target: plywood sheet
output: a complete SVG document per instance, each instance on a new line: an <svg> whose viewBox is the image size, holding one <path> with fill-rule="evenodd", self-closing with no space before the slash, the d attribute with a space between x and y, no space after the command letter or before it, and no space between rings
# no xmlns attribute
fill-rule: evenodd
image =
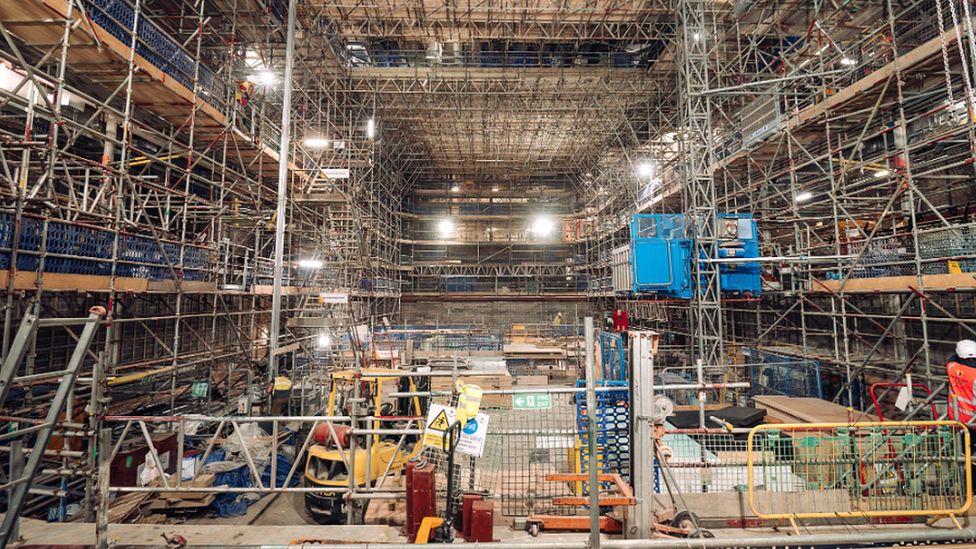
<svg viewBox="0 0 976 549"><path fill-rule="evenodd" d="M903 276L850 279L844 287L844 293L874 293L907 292L919 286L918 278L914 275ZM937 289L941 290L954 289L976 289L976 273L962 273L958 274L934 274L922 276L922 284L925 289ZM838 292L842 281L834 280L818 280L813 283L812 292L817 293Z"/></svg>
<svg viewBox="0 0 976 549"><path fill-rule="evenodd" d="M861 411L853 411L849 417L848 408L834 403L815 398L801 397L769 396L754 396L757 406L765 408L773 415L780 419L785 423L848 423L851 416L855 422L862 422L873 421L873 417Z"/></svg>

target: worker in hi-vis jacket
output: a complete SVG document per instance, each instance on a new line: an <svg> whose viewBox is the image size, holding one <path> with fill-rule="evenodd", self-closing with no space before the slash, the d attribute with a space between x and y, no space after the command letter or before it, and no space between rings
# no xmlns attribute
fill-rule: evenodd
<svg viewBox="0 0 976 549"><path fill-rule="evenodd" d="M954 354L950 357L946 367L951 398L949 404L949 418L976 426L976 421L971 421L976 412L976 341L966 339L958 342ZM956 417L955 409L958 409L958 417Z"/></svg>

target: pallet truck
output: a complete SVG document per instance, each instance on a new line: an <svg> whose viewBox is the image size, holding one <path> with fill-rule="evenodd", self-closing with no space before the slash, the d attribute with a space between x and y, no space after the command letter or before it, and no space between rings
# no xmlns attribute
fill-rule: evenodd
<svg viewBox="0 0 976 549"><path fill-rule="evenodd" d="M455 421L443 434L443 450L448 459L447 470L447 485L446 508L444 517L424 517L422 521L414 542L416 544L441 543L454 543L454 530L453 526L454 514L454 471L456 447L460 439L462 427L461 422Z"/></svg>
<svg viewBox="0 0 976 549"><path fill-rule="evenodd" d="M623 507L623 516L619 518L608 515L601 516L599 521L600 531L605 533L618 534L623 531L623 519L626 515L626 507L635 506L636 502L631 486L618 474L598 474L598 481L602 483L613 483L615 490L614 494L600 494L598 501L600 507ZM530 535L537 536L542 530L585 531L590 530L590 518L586 516L540 515L529 515L526 524L526 529ZM557 506L569 506L584 507L590 504L589 498L584 496L568 496L553 498L553 504ZM546 480L552 482L566 482L577 483L589 481L589 474L547 474Z"/></svg>

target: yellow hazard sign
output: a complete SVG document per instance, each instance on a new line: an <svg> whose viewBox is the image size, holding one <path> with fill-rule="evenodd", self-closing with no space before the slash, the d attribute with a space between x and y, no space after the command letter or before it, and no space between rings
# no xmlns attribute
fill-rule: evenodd
<svg viewBox="0 0 976 549"><path fill-rule="evenodd" d="M428 426L428 429L438 431L445 432L449 428L450 424L447 415L446 410L442 409L434 419Z"/></svg>
<svg viewBox="0 0 976 549"><path fill-rule="evenodd" d="M456 414L454 409L446 406L431 403L426 420L423 441L423 445L440 449L444 449L444 435L451 425L455 420Z"/></svg>
<svg viewBox="0 0 976 549"><path fill-rule="evenodd" d="M435 404L431 404L426 419L423 440L425 446L443 450L445 436L450 427L460 420L461 411L452 407ZM459 438L456 442L456 448L458 452L480 458L484 452L489 419L488 414L478 412L475 416L462 423Z"/></svg>

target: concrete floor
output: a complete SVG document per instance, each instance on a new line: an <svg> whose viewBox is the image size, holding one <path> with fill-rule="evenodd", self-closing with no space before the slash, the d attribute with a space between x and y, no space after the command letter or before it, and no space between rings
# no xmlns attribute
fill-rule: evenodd
<svg viewBox="0 0 976 549"><path fill-rule="evenodd" d="M276 496L266 496L249 506L247 514L235 517L220 518L210 515L192 516L185 519L185 524L202 525L255 525L276 526L317 525L305 512L302 494L295 494L283 493Z"/></svg>
<svg viewBox="0 0 976 549"><path fill-rule="evenodd" d="M285 526L298 524L317 525L306 512L304 507L303 494L284 493L278 495L265 498L269 500L268 504L258 511L255 504L249 511L248 516L253 515L251 524L259 526Z"/></svg>
<svg viewBox="0 0 976 549"><path fill-rule="evenodd" d="M143 524L114 524L109 526L109 538L116 547L164 547L163 533L170 536L177 534L186 538L188 547L219 547L271 545L278 546L311 542L340 545L352 543L404 543L398 528L386 526L362 526L256 525L234 525L222 523L206 525L186 524L157 525ZM33 519L23 519L21 525L22 542L13 546L39 547L93 545L95 541L94 525L82 523L53 524ZM537 538L530 538L528 534L497 526L495 532L497 540L534 545L540 547L559 542L581 542L587 540L587 533L567 534L544 533ZM847 526L815 527L804 529L804 534L823 533L842 533L850 536L851 542L855 542L861 533L875 531L894 531L903 532L927 527L923 525L866 525L861 527ZM715 530L716 537L738 539L775 534L768 528ZM257 519L271 522L280 521L293 503L286 500L279 504L279 510L272 510L267 519ZM790 532L781 530L778 535L791 536ZM940 524L941 528L953 529L950 525ZM957 548L974 546L970 545L952 545Z"/></svg>

